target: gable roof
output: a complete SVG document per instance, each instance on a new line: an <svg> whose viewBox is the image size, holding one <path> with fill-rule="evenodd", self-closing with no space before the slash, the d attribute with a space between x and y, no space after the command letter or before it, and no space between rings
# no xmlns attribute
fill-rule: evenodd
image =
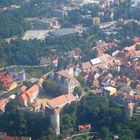
<svg viewBox="0 0 140 140"><path fill-rule="evenodd" d="M4 76L0 79L5 83L12 83L14 81L12 77L7 75L5 76Z"/></svg>
<svg viewBox="0 0 140 140"><path fill-rule="evenodd" d="M39 92L40 88L39 86L35 84L36 85L34 85L24 93L19 97L20 102L21 101L25 101L32 98L33 97L34 97L36 92Z"/></svg>
<svg viewBox="0 0 140 140"><path fill-rule="evenodd" d="M63 107L67 104L72 102L72 101L76 100L76 98L73 94L69 93L66 95L62 95L53 99L47 101L47 105L51 108L55 109L56 108Z"/></svg>

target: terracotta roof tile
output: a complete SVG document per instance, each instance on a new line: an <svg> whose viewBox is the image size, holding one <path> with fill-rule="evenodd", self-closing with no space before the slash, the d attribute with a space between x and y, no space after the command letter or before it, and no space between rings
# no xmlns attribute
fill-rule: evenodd
<svg viewBox="0 0 140 140"><path fill-rule="evenodd" d="M40 88L38 85L33 85L33 86L20 96L19 99L21 101L25 101L32 98L33 97L34 97L36 92L39 92Z"/></svg>
<svg viewBox="0 0 140 140"><path fill-rule="evenodd" d="M3 99L1 100L0 101L0 108L7 104L8 100L7 102L7 99Z"/></svg>
<svg viewBox="0 0 140 140"><path fill-rule="evenodd" d="M89 61L87 62L82 63L82 68L83 70L87 69L92 68L92 65Z"/></svg>
<svg viewBox="0 0 140 140"><path fill-rule="evenodd" d="M71 102L77 99L76 98L73 94L72 94L70 93L66 95L62 95L53 99L47 101L47 105L52 108L62 107L66 105L66 104Z"/></svg>
<svg viewBox="0 0 140 140"><path fill-rule="evenodd" d="M27 87L23 85L20 89L20 90L23 94L27 89Z"/></svg>

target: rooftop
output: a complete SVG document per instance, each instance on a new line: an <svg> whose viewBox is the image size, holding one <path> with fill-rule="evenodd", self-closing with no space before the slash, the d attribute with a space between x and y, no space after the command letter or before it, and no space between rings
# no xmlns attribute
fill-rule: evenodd
<svg viewBox="0 0 140 140"><path fill-rule="evenodd" d="M58 29L51 32L49 33L52 35L56 37L64 36L72 34L75 34L79 32L74 28L61 28L63 29Z"/></svg>
<svg viewBox="0 0 140 140"><path fill-rule="evenodd" d="M95 65L101 63L101 59L99 57L97 58L90 60L92 65Z"/></svg>
<svg viewBox="0 0 140 140"><path fill-rule="evenodd" d="M82 63L82 68L83 70L86 69L92 68L92 65L89 61L87 62Z"/></svg>
<svg viewBox="0 0 140 140"><path fill-rule="evenodd" d="M59 75L60 75L66 78L70 79L71 77L68 71L69 70L62 70L55 73Z"/></svg>
<svg viewBox="0 0 140 140"><path fill-rule="evenodd" d="M56 109L54 108L64 107L66 104L71 103L71 102L76 100L76 96L72 95L74 94L69 93L65 95L62 95L53 99L47 100L47 105L51 108Z"/></svg>
<svg viewBox="0 0 140 140"><path fill-rule="evenodd" d="M40 88L39 86L35 84L36 85L34 85L24 93L19 97L20 98L18 99L23 101L24 99L24 101L33 97L36 92L39 92Z"/></svg>

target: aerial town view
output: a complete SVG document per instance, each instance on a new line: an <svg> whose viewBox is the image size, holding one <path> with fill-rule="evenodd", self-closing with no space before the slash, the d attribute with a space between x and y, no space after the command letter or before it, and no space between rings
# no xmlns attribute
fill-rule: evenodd
<svg viewBox="0 0 140 140"><path fill-rule="evenodd" d="M140 140L140 0L0 0L0 140Z"/></svg>

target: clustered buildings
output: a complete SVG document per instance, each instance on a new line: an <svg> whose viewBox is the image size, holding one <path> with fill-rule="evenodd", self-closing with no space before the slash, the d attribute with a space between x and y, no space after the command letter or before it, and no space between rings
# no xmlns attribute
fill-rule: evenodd
<svg viewBox="0 0 140 140"><path fill-rule="evenodd" d="M19 85L21 82L26 80L25 72L24 70L16 71L0 72L0 84L1 90L10 92L12 89L19 88L14 95L18 95L16 100L22 104L26 108L33 108L30 110L36 112L43 111L47 111L48 114L49 112L51 125L55 131L56 135L60 135L60 112L65 105L71 103L71 102L80 100L79 96L73 94L75 88L81 86L79 81L77 79L78 75L82 76L90 91L90 94L96 94L100 96L117 96L118 101L124 108L126 117L130 119L135 111L139 115L140 109L134 110L134 106L139 103L140 99L140 39L136 37L135 43L131 46L127 46L121 51L116 49L119 42L117 39L112 42L106 42L101 40L96 43L96 47L93 48L92 51L97 51L98 55L96 58L89 60L85 62L81 62L82 52L79 48L73 50L65 53L64 55L69 58L71 63L76 60L76 61L80 61L77 65L72 64L67 66L67 68L59 71L52 71L43 75L39 78L37 82L30 87L28 87L23 84ZM31 18L25 20L31 23L34 30L27 31L24 35L22 39L27 40L35 38L45 40L46 35L50 35L56 37L60 37L69 35L80 34L81 32L81 28L61 28L57 15L59 15L63 11L63 16L69 11L73 10L72 8L64 7L61 9L55 9L56 18L47 19L49 18L38 19L38 18L33 19ZM52 98L51 99L46 97L40 99L40 94L42 94L43 89L42 84L48 79L56 83L62 90L64 94L60 96ZM93 22L99 24L100 29L109 34L113 31L116 26L116 21L113 21L104 24L100 24L100 17L94 17ZM54 56L50 57L40 57L40 65L52 65L52 64L56 67L58 66L59 58L58 56ZM10 96L0 100L0 112L4 112L6 104L11 100L16 98L15 96ZM121 1L115 0L107 0L102 2L100 7L101 11L100 14L103 15L106 8L108 6L114 1L117 3ZM86 124L84 125L79 125L78 130L83 133L85 129L89 131L91 128L91 124ZM86 3L95 3L95 0L72 0L72 2L88 4ZM115 50L111 55L107 54L106 51L113 48ZM46 30L40 30L45 25ZM113 20L113 13L111 12L110 14Z"/></svg>

